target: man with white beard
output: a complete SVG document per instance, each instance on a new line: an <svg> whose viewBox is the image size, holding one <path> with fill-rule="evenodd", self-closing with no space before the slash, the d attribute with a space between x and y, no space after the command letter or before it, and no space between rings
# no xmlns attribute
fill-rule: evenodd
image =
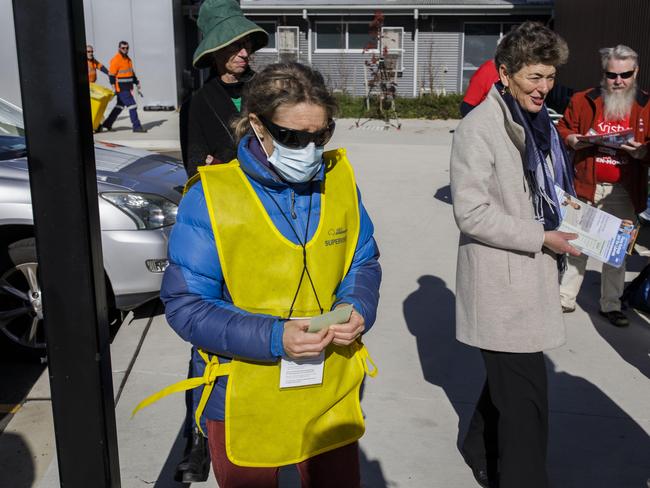
<svg viewBox="0 0 650 488"><path fill-rule="evenodd" d="M648 93L639 89L636 82L638 71L638 54L624 44L613 47L601 49L603 76L599 87L576 93L572 98L558 126L559 131L567 146L574 150L575 182L576 193L580 199L622 219L635 220L635 216L646 208L648 192L648 164L650 160L648 145L650 138L650 106ZM600 314L612 324L619 327L627 326L630 322L621 311L620 297L623 292L625 276L625 264L618 268L604 264L601 276ZM582 255L578 257L569 257L567 269L563 276L560 289L563 312L572 312L576 306L576 298L583 280L588 256ZM598 133L603 134L618 132L632 128L629 141L618 149L588 144L577 139L579 135Z"/></svg>

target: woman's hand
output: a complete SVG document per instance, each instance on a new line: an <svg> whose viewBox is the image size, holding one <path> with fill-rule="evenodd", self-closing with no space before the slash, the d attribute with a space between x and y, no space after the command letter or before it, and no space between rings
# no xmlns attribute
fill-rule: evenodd
<svg viewBox="0 0 650 488"><path fill-rule="evenodd" d="M641 143L633 140L629 140L624 144L619 147L624 150L634 159L643 160L647 156L648 150L647 145Z"/></svg>
<svg viewBox="0 0 650 488"><path fill-rule="evenodd" d="M590 142L582 141L578 140L579 134L572 134L567 137L565 141L567 145L571 147L572 149L577 150L592 146Z"/></svg>
<svg viewBox="0 0 650 488"><path fill-rule="evenodd" d="M578 235L574 233L570 233L559 231L544 231L544 246L558 254L569 254L574 256L578 256L582 253L577 249L570 245L569 241L579 238Z"/></svg>
<svg viewBox="0 0 650 488"><path fill-rule="evenodd" d="M345 346L349 345L355 341L363 332L365 329L365 320L359 313L353 310L350 317L349 321L343 324L332 325L328 328L334 332L334 337L333 341L335 345ZM347 305L345 304L339 304L336 308Z"/></svg>
<svg viewBox="0 0 650 488"><path fill-rule="evenodd" d="M282 340L285 353L291 358L301 358L314 357L324 350L326 346L330 344L334 338L334 332L327 328L323 329L319 332L311 333L307 332L310 323L310 319L300 319L298 320L289 320L284 323L284 331Z"/></svg>

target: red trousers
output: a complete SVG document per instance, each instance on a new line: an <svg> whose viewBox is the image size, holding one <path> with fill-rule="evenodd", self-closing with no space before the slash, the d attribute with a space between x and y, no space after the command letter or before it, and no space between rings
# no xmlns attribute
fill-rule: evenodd
<svg viewBox="0 0 650 488"><path fill-rule="evenodd" d="M302 488L360 488L360 476L358 442L350 444L322 454L315 456L296 465L301 479ZM279 468L255 468L238 466L230 462L226 454L224 421L207 420L209 449L216 478L220 488L277 488Z"/></svg>

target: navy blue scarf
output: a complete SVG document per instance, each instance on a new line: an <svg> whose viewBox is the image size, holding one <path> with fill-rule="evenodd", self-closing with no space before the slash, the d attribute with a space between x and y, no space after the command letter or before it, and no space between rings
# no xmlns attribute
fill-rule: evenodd
<svg viewBox="0 0 650 488"><path fill-rule="evenodd" d="M497 87L509 109L515 123L523 127L525 134L525 157L523 161L523 170L532 195L536 221L543 222L544 230L556 230L561 222L559 201L554 186L558 186L571 195L575 196L572 166L558 132L551 120L545 106L538 114L534 114L524 111L510 93L506 91L501 83L497 83ZM552 172L546 161L550 155L553 166Z"/></svg>

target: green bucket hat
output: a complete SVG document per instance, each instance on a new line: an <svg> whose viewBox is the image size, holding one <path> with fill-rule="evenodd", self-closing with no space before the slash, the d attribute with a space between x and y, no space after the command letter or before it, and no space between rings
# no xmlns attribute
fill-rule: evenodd
<svg viewBox="0 0 650 488"><path fill-rule="evenodd" d="M203 37L193 56L193 65L197 68L206 68L212 66L209 54L215 52L248 35L253 43L253 52L265 46L268 42L268 35L266 31L245 17L237 1L233 0L205 0L200 8L197 23Z"/></svg>

